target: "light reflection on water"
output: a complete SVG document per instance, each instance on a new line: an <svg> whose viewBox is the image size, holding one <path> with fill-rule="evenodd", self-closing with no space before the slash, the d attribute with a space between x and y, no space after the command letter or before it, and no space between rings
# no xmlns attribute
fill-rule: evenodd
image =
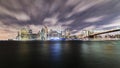
<svg viewBox="0 0 120 68"><path fill-rule="evenodd" d="M54 43L56 44L49 45L51 46L50 49L51 55L53 60L59 60L61 55L61 46L63 46L59 43Z"/></svg>
<svg viewBox="0 0 120 68"><path fill-rule="evenodd" d="M32 41L34 42L0 42L0 64L1 64L0 68L12 66L11 67L23 68L23 67L27 68L32 67L39 66L43 68L67 68L71 67L75 68L79 68L82 66L85 68L99 68L97 67L104 68L120 68L120 59L119 61L120 55L120 42L118 41L105 41L89 42L91 41L86 42L78 41L62 42L58 41L54 42L42 42L36 41L38 42Z"/></svg>

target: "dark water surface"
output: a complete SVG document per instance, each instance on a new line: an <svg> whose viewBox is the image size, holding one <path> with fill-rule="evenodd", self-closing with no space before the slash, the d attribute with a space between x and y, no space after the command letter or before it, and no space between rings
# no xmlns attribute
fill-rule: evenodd
<svg viewBox="0 0 120 68"><path fill-rule="evenodd" d="M90 42L74 41L62 42L58 41L54 42L50 42L46 41L47 42L40 41L24 42L6 41L1 41L0 44L0 68L36 68L120 68L120 41L106 41Z"/></svg>

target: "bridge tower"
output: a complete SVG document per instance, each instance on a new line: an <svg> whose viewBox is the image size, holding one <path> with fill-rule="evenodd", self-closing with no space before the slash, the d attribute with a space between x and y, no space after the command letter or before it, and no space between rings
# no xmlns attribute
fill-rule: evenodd
<svg viewBox="0 0 120 68"><path fill-rule="evenodd" d="M90 30L83 30L82 33L84 36L84 38L88 40L89 39L90 39L89 35L92 35L94 32Z"/></svg>

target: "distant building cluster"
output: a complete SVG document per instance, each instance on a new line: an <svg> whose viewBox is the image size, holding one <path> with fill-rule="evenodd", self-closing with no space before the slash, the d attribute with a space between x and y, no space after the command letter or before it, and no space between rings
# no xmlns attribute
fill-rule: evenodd
<svg viewBox="0 0 120 68"><path fill-rule="evenodd" d="M80 34L74 35L73 36L68 28L67 28L63 30L60 29L61 27L57 29L58 28L50 28L46 26L43 26L37 33L33 33L32 29L30 28L25 27L20 29L18 32L17 37L16 35L16 40L49 40L54 39L58 40L58 39L73 40L113 40L111 39L115 40L120 39L120 29L116 29L108 30L104 31L106 30L82 30L78 33Z"/></svg>
<svg viewBox="0 0 120 68"><path fill-rule="evenodd" d="M63 30L63 31L59 29L59 30L50 29L46 26L42 26L44 27L40 29L37 33L33 33L32 29L25 27L20 29L20 31L18 31L18 33L16 37L16 40L48 40L56 38L56 39L63 38L68 38L70 35L70 31L67 29Z"/></svg>

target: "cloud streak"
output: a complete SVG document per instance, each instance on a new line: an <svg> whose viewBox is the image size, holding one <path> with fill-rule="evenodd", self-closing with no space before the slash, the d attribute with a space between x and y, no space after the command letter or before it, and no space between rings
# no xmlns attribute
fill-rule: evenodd
<svg viewBox="0 0 120 68"><path fill-rule="evenodd" d="M19 29L23 26L28 25L32 25L33 29L35 29L35 31L39 31L40 27L45 24L51 27L57 25L61 25L64 27L69 27L72 32L76 34L77 33L81 30L89 28L94 29L92 28L97 29L97 28L102 29L114 28L114 27L110 25L113 24L115 25L113 26L120 25L119 20L119 18L115 18L119 16L120 16L120 1L118 0L0 0L0 32L3 34L0 34L0 39L4 39L11 38L11 36L16 34ZM113 23L117 21L117 23L115 24ZM9 28L6 28L7 27ZM74 31L75 30L77 31ZM3 32L4 31L6 32Z"/></svg>

